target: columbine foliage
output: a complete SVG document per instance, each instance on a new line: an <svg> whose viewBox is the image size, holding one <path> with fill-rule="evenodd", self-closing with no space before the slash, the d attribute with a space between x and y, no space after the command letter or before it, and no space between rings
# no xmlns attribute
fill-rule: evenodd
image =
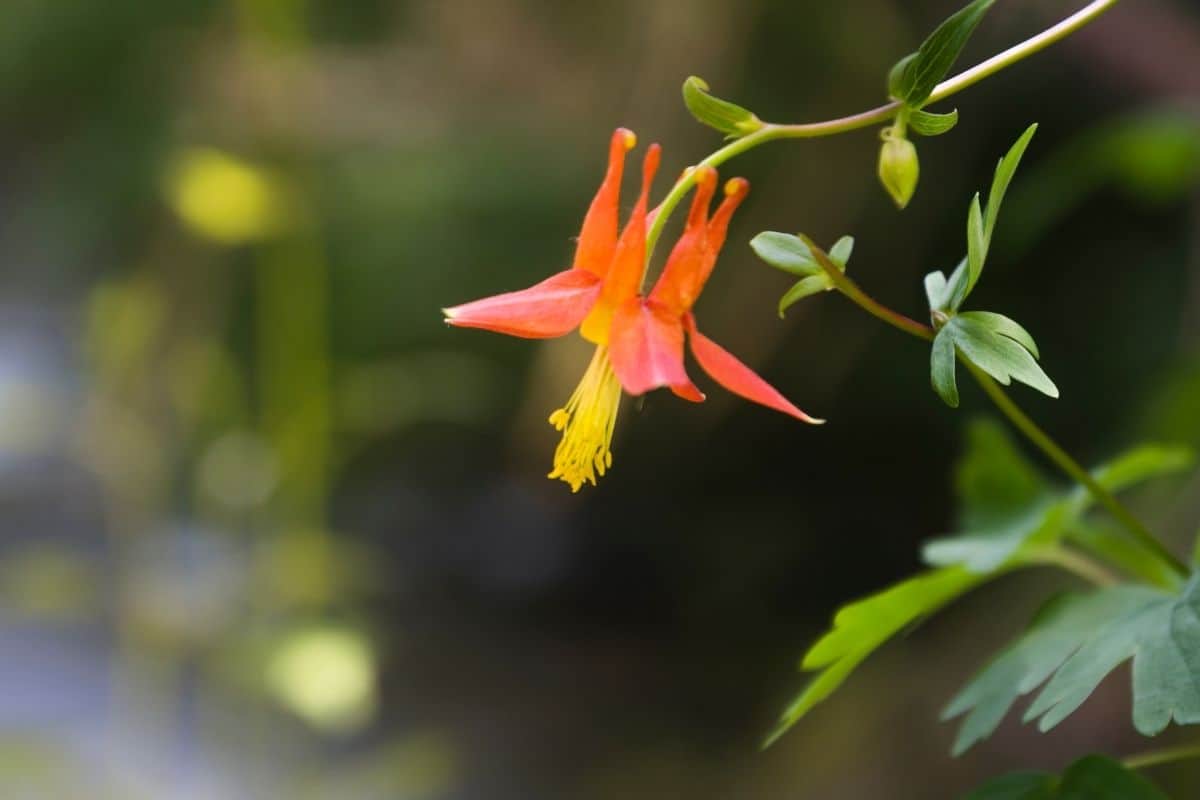
<svg viewBox="0 0 1200 800"><path fill-rule="evenodd" d="M992 780L967 796L964 800L1170 800L1163 793L1147 780L1116 761L1102 756L1092 755L1072 763L1061 776L1051 773L1031 771L1015 773Z"/></svg>
<svg viewBox="0 0 1200 800"><path fill-rule="evenodd" d="M947 74L954 64L966 43L995 0L975 0L945 21L923 42L918 51L898 61L889 74L888 87L891 96L914 108L919 108L926 102L936 86Z"/></svg>
<svg viewBox="0 0 1200 800"><path fill-rule="evenodd" d="M962 505L959 534L930 542L924 550L925 560L935 568L840 609L831 628L803 657L801 670L820 672L785 711L767 743L776 739L840 686L866 657L912 623L933 613L985 581L1018 567L1050 561L1060 541L1072 541L1093 500L1081 487L1058 491L1019 453L1002 427L985 419L971 425L968 449L957 470L956 486ZM946 711L949 718L979 707L966 721L955 748L957 754L992 732L1016 697L1037 687L1074 652L1090 641L1089 634L1110 635L1124 656L1097 676L1083 676L1096 682L1131 654L1129 648L1147 645L1146 638L1128 639L1138 625L1159 624L1176 613L1178 595L1172 590L1122 585L1090 596L1080 609L1067 601L1047 609L1030 644L1018 644L1016 653L996 663ZM1097 480L1114 492L1190 466L1191 453L1183 448L1149 445L1133 449L1093 471ZM1053 693L1056 722L1086 699L1072 694L1084 680L1071 682ZM1129 625L1117 626L1112 616L1123 611L1141 612ZM1145 710L1147 720L1163 724L1161 708ZM1198 630L1195 667L1200 675L1200 626ZM1165 698L1165 686L1154 687Z"/></svg>
<svg viewBox="0 0 1200 800"><path fill-rule="evenodd" d="M1001 204L1021 159L1037 128L1036 123L1027 129L997 166L986 208L981 207L980 194L976 194L969 207L967 231L968 255L948 278L941 272L930 272L925 279L925 288L931 314L938 331L931 350L931 384L938 395L951 407L957 407L959 400L956 375L956 362L961 356L1006 386L1015 379L1051 397L1059 397L1058 388L1038 364L1039 351L1033 337L1019 324L1005 316L992 312L959 312L961 305L970 294L982 274Z"/></svg>
<svg viewBox="0 0 1200 800"><path fill-rule="evenodd" d="M974 422L968 430L969 448L957 471L957 485L963 508L959 526L963 533L929 542L923 549L923 559L932 566L960 565L976 573L990 573L1016 559L1035 557L1038 550L1066 539L1088 535L1077 533L1086 513L1095 501L1082 487L1057 491L1019 452L1003 428L989 419ZM1120 491L1152 479L1181 471L1192 464L1192 454L1187 448L1162 445L1143 445L1120 455L1093 471L1094 478L1109 491Z"/></svg>
<svg viewBox="0 0 1200 800"><path fill-rule="evenodd" d="M783 317L787 309L805 297L835 288L831 278L821 265L809 244L801 236L769 231L758 234L750 243L755 252L763 261L783 271L802 278L780 298L778 309L779 315ZM845 273L854 245L854 237L842 236L829 251L828 258L840 272Z"/></svg>

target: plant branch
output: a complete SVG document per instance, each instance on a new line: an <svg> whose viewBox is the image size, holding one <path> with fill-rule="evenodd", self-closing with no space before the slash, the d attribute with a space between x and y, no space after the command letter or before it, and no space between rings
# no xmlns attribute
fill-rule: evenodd
<svg viewBox="0 0 1200 800"><path fill-rule="evenodd" d="M1113 586L1121 582L1117 576L1104 566L1084 554L1072 549L1061 546L1055 546L1038 550L1029 557L1029 562L1057 566L1099 587Z"/></svg>
<svg viewBox="0 0 1200 800"><path fill-rule="evenodd" d="M1120 0L1094 0L1078 12L1036 35L944 81L935 87L927 103L932 103L947 98L1004 69L1036 53L1085 26L1115 5ZM762 144L779 139L824 137L867 127L892 119L903 106L898 100L868 110L837 119L813 123L789 124L765 123L762 128L730 143L711 154L696 165L717 167L729 160ZM651 257L667 221L682 199L695 184L696 169L690 169L676 182L659 207L647 233L647 260Z"/></svg>
<svg viewBox="0 0 1200 800"><path fill-rule="evenodd" d="M1128 769L1142 769L1182 760L1200 758L1200 745L1194 744L1143 753L1126 758L1123 762Z"/></svg>

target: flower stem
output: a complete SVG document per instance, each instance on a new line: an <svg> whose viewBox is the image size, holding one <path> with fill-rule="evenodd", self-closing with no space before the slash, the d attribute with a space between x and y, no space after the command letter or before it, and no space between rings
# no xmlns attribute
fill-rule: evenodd
<svg viewBox="0 0 1200 800"><path fill-rule="evenodd" d="M992 377L970 361L960 356L961 361L999 409L1019 431L1067 475L1085 487L1098 503L1106 508L1145 549L1181 577L1187 577L1191 571L1176 557L1110 492L1106 489L1043 430L1004 392ZM888 308L871 297L837 267L819 247L805 237L810 250L833 284L840 292L873 316L906 333L928 341L934 338L935 330Z"/></svg>
<svg viewBox="0 0 1200 800"><path fill-rule="evenodd" d="M947 98L1004 69L1034 54L1085 26L1115 5L1120 0L1094 0L1078 12L1036 35L944 81L934 88L927 103L931 103ZM903 107L900 102L894 101L869 110L837 119L813 123L791 124L765 123L762 128L730 143L711 154L696 165L717 167L727 161L762 144L779 139L824 137L867 127L889 120ZM695 168L684 174L674 185L659 207L647 234L647 260L651 257L667 221L681 200L694 185L696 172Z"/></svg>
<svg viewBox="0 0 1200 800"><path fill-rule="evenodd" d="M1128 769L1142 769L1182 760L1200 758L1200 745L1193 744L1144 753L1126 758L1123 763Z"/></svg>

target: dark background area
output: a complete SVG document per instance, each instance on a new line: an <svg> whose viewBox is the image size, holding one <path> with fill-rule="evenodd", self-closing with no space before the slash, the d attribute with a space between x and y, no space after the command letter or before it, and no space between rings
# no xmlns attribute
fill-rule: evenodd
<svg viewBox="0 0 1200 800"><path fill-rule="evenodd" d="M1127 670L1048 736L1012 721L964 758L948 758L955 726L937 721L943 703L1067 576L1034 571L986 588L870 659L838 693L766 753L757 745L803 680L794 664L838 606L918 570L918 543L953 529L953 468L967 420L990 409L970 386L953 412L928 389L928 351L827 294L775 315L788 278L756 261L746 242L760 230L803 231L826 245L847 232L857 239L850 273L886 304L920 317L922 275L959 261L969 196L987 185L996 160L1031 121L1041 125L1000 218L997 243L973 303L1018 318L1036 337L1061 401L1015 387L1015 398L1087 464L1146 437L1200 444L1200 18L1189 0L1125 2L1089 29L945 102L962 120L948 136L920 141L922 184L910 208L899 214L875 180L876 132L767 145L725 167L754 186L699 309L708 332L827 425L813 429L715 391L698 407L661 392L622 406L612 473L577 495L545 477L557 436L544 419L566 399L585 367L589 345L574 337L542 344L444 327L438 308L532 283L565 266L616 125L663 144L666 177L721 145L683 109L678 86L693 73L770 121L818 121L878 105L888 68L957 5L953 2L742 0L105 0L6 0L0 34L0 786L4 797L235 798L946 798L1009 768L1058 767L1089 750L1123 754L1145 747L1129 726ZM1075 11L1079 2L1005 0L993 9L962 57L965 67ZM1196 531L1200 484L1192 479L1133 501L1182 554ZM1193 767L1153 773L1182 798L1199 789Z"/></svg>

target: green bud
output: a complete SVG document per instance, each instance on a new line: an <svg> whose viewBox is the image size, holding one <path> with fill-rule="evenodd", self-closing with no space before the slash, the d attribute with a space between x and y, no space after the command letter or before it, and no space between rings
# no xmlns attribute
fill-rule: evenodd
<svg viewBox="0 0 1200 800"><path fill-rule="evenodd" d="M884 132L878 168L878 175L883 185L900 209L905 209L915 192L919 177L919 162L915 145L889 127Z"/></svg>

